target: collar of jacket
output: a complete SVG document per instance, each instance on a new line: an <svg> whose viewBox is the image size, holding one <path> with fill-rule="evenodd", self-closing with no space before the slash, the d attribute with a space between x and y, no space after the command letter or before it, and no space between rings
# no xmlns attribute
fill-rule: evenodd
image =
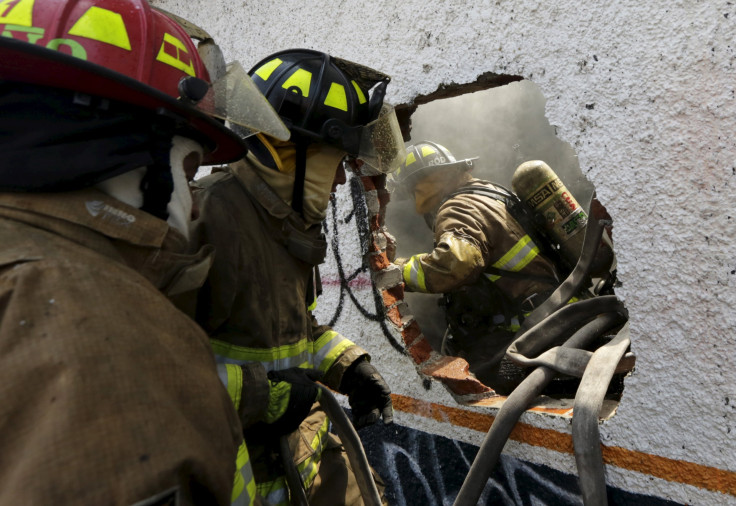
<svg viewBox="0 0 736 506"><path fill-rule="evenodd" d="M212 247L207 245L194 254L186 254L187 242L185 237L166 222L115 199L93 188L57 193L0 193L0 216L35 227L65 238L125 264L137 271L167 295L174 295L197 288L203 284L212 261Z"/></svg>
<svg viewBox="0 0 736 506"><path fill-rule="evenodd" d="M258 164L258 161L250 158L238 161L229 165L230 171L241 183L263 208L267 210L270 215L281 220L286 220L290 221L292 225L301 230L307 230L309 226L300 215L281 199L277 193L265 182L249 164Z"/></svg>

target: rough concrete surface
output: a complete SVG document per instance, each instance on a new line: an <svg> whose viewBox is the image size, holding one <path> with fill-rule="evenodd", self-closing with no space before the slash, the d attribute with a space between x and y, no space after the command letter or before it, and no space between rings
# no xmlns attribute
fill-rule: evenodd
<svg viewBox="0 0 736 506"><path fill-rule="evenodd" d="M736 8L730 0L696 1L542 2L391 1L329 0L317 3L295 1L158 0L152 3L193 20L215 35L229 60L238 59L247 68L271 52L291 47L315 48L380 69L394 77L387 94L390 102L407 104L446 85L471 83L486 72L532 80L547 98L546 115L559 137L576 149L582 170L592 183L614 219L621 288L617 292L630 310L632 347L638 358L636 372L628 379L618 413L600 428L604 444L734 472L736 468L736 185L736 71L734 67ZM370 348L396 392L441 403L453 402L441 388L424 389L410 362L377 336L377 322L366 322L364 313L347 307L336 324L341 332ZM617 470L607 476L619 485L683 502L712 503L735 501L734 497L708 493L664 480L647 480L636 473ZM357 269L362 261L358 243L341 238L343 260ZM522 421L570 432L568 422L526 413ZM408 416L397 420L427 431L449 431ZM516 447L518 457L541 451ZM329 263L326 276L338 277ZM328 288L324 297L339 296Z"/></svg>

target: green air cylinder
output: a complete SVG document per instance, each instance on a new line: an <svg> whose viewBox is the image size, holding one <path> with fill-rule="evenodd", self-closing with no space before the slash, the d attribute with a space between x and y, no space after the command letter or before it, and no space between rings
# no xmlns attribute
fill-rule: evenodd
<svg viewBox="0 0 736 506"><path fill-rule="evenodd" d="M572 268L576 264L582 249L588 216L572 194L565 186L557 175L545 162L538 160L524 162L518 166L512 178L512 189L534 215L535 221L542 228L541 232L553 243L558 246L562 259Z"/></svg>

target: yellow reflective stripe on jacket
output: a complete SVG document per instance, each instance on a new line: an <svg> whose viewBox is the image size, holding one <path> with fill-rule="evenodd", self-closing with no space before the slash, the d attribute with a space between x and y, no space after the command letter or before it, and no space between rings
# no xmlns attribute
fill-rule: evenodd
<svg viewBox="0 0 736 506"><path fill-rule="evenodd" d="M210 342L219 364L239 364L257 362L261 363L267 371L274 370L282 370L294 367L311 367L326 371L343 351L354 344L345 337L334 331L328 331L323 334L315 341L308 339L303 339L293 344L270 348L252 348L240 346L213 339Z"/></svg>
<svg viewBox="0 0 736 506"><path fill-rule="evenodd" d="M291 393L291 384L286 381L281 381L279 382L270 382L269 395L269 401L266 413L263 420L266 423L273 423L281 417L286 411Z"/></svg>
<svg viewBox="0 0 736 506"><path fill-rule="evenodd" d="M297 466L300 475L305 489L309 489L318 471L319 460L328 435L329 424L329 420L326 419L312 441L311 446L315 453ZM258 492L268 504L276 506L289 506L289 497L288 488L285 477L280 477L275 480L256 484Z"/></svg>
<svg viewBox="0 0 736 506"><path fill-rule="evenodd" d="M525 235L507 252L498 260L492 266L498 269L513 272L518 272L528 265L539 253L539 249L527 234ZM494 274L484 274L488 279L494 282L503 276Z"/></svg>
<svg viewBox="0 0 736 506"><path fill-rule="evenodd" d="M244 441L239 447L236 462L236 469L234 483L231 498L231 506L252 506L255 502L255 498L257 493L257 489L251 465L249 459L249 455Z"/></svg>
<svg viewBox="0 0 736 506"><path fill-rule="evenodd" d="M242 397L243 379L242 374L242 370L239 365L231 364L218 364L217 369L218 375L221 381L226 388L228 394L236 409L239 409Z"/></svg>
<svg viewBox="0 0 736 506"><path fill-rule="evenodd" d="M427 293L424 271L421 265L421 257L424 255L413 255L403 267L403 278L405 283L411 290L419 292Z"/></svg>
<svg viewBox="0 0 736 506"><path fill-rule="evenodd" d="M343 352L349 347L354 345L354 343L340 334L334 331L325 331L314 343L313 366L325 373Z"/></svg>

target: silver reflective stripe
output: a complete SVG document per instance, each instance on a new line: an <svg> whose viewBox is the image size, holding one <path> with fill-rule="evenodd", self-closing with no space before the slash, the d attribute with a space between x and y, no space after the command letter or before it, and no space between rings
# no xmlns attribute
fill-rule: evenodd
<svg viewBox="0 0 736 506"><path fill-rule="evenodd" d="M240 495L231 502L231 506L249 506L254 503L254 498L251 497L248 488L248 484L254 482L254 477L251 466L249 461L238 470L243 479L244 487Z"/></svg>
<svg viewBox="0 0 736 506"><path fill-rule="evenodd" d="M231 506L249 506L252 504L246 490L244 489L243 493L239 494L241 495L233 501L231 502Z"/></svg>
<svg viewBox="0 0 736 506"><path fill-rule="evenodd" d="M334 331L329 331L324 334L331 333L332 335L328 339L330 340L324 339L327 341L314 355L314 367L319 367L329 354L341 344L348 340L345 337ZM320 339L316 342L319 343Z"/></svg>
<svg viewBox="0 0 736 506"><path fill-rule="evenodd" d="M273 505L285 504L289 504L289 496L288 491L285 486L269 493L265 498L268 504Z"/></svg>
<svg viewBox="0 0 736 506"><path fill-rule="evenodd" d="M307 350L293 357L282 358L266 362L260 362L267 371L276 370L282 370L294 367L299 367L308 364L311 366L311 360L312 356ZM215 355L216 361L219 364L233 364L242 365L256 362L256 361L236 359L220 355Z"/></svg>
<svg viewBox="0 0 736 506"><path fill-rule="evenodd" d="M403 277L406 284L414 291L427 292L424 274L421 265L420 255L415 255L410 258L408 262L404 265L403 272Z"/></svg>
<svg viewBox="0 0 736 506"><path fill-rule="evenodd" d="M235 364L240 365L257 362L262 364L267 371L274 370L282 370L294 367L303 367L307 365L311 368L319 368L323 362L330 354L334 350L345 342L352 344L347 338L334 331L329 331L324 334L330 334L329 338L319 339L306 349L293 356L289 357L280 358L268 361L249 360L240 358L233 358L215 353L216 361L218 365L218 372L224 384L227 386L227 373L224 371L220 374L220 366L224 368L224 364ZM318 344L322 345L316 353L312 353L309 348L311 348ZM225 378L223 381L223 373Z"/></svg>
<svg viewBox="0 0 736 506"><path fill-rule="evenodd" d="M508 251L497 261L492 266L495 268L511 272L517 272L523 269L527 265L540 253L538 248L528 235L525 235ZM503 276L502 275L483 273L490 281L494 282Z"/></svg>
<svg viewBox="0 0 736 506"><path fill-rule="evenodd" d="M226 365L222 364L218 364L217 366L217 370L218 376L225 387L227 390L228 384L228 374Z"/></svg>
<svg viewBox="0 0 736 506"><path fill-rule="evenodd" d="M318 463L327 439L329 432L329 420L326 419L324 423L311 442L311 446L315 453L309 457L297 467L305 466L300 472L301 481L307 490L311 485L318 471ZM262 484L264 486L269 486L274 488L266 494L266 500L271 504L288 504L288 492L286 482L284 478L280 478L270 483Z"/></svg>

